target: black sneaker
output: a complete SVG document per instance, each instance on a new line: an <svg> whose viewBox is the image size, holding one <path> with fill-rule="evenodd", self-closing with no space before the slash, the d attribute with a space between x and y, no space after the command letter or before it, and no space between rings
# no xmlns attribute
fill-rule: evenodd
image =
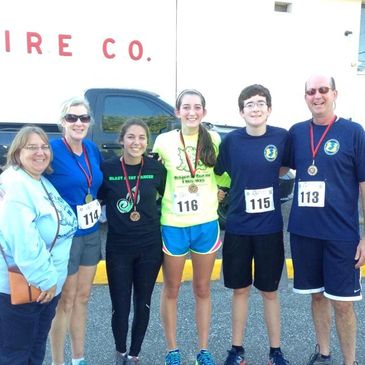
<svg viewBox="0 0 365 365"><path fill-rule="evenodd" d="M307 361L307 365L331 365L332 363L332 359L329 357L324 358L320 353L320 348L318 344L317 344L315 348L315 351L311 356L308 362Z"/></svg>
<svg viewBox="0 0 365 365"><path fill-rule="evenodd" d="M225 365L247 365L247 363L244 358L244 351L240 351L240 352L233 348L227 351L228 355L224 364Z"/></svg>
<svg viewBox="0 0 365 365"><path fill-rule="evenodd" d="M289 361L284 358L283 354L280 350L276 350L270 355L269 356L269 360L268 365L289 365Z"/></svg>

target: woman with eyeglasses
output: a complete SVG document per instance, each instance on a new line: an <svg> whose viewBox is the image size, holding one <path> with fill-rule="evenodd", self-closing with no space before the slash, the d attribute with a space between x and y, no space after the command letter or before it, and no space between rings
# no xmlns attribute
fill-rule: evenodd
<svg viewBox="0 0 365 365"><path fill-rule="evenodd" d="M66 333L69 328L70 333L72 352L72 365L87 365L84 355L84 343L87 312L87 305L98 263L101 258L101 242L98 222L101 211L100 204L96 198L103 179L100 167L102 158L97 146L86 138L91 122L90 108L88 102L84 99L73 98L64 102L61 110L60 123L63 130L63 137L50 142L54 153L53 172L48 177L62 196L72 207L78 219L78 228L72 244L68 269L68 274L57 309L50 333L53 365L64 365L64 349Z"/></svg>
<svg viewBox="0 0 365 365"><path fill-rule="evenodd" d="M10 147L7 156L7 165L1 176L2 197L1 195L0 210L0 365L21 365L25 364L42 365L45 355L47 337L59 298L62 287L67 275L67 267L72 239L77 227L76 217L71 208L47 179L42 174L49 169L52 156L47 135L40 127L27 126L19 130ZM12 304L9 281L8 268L17 268L23 275L29 284L40 289L40 294L33 297L36 301L24 304Z"/></svg>

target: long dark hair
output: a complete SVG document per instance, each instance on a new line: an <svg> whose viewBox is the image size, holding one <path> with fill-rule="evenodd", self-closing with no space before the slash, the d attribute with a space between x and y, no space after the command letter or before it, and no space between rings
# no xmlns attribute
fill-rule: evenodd
<svg viewBox="0 0 365 365"><path fill-rule="evenodd" d="M200 150L200 159L203 164L208 167L213 167L216 162L216 157L217 151L213 142L210 134L203 124L199 124L198 140L198 144L197 148ZM181 106L183 97L186 95L196 95L200 98L203 109L205 110L205 106L206 104L204 96L197 90L193 89L184 89L177 97L175 106L178 111Z"/></svg>

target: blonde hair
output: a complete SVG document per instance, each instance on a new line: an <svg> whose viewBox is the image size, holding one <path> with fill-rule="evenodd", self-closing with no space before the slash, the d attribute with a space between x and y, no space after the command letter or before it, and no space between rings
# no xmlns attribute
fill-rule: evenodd
<svg viewBox="0 0 365 365"><path fill-rule="evenodd" d="M42 128L35 126L25 126L20 129L14 138L9 148L7 155L7 161L5 167L6 168L11 166L21 168L22 166L20 159L20 152L26 145L29 139L32 134L37 134L42 140L45 144L49 145L49 140L47 135ZM46 169L46 173L52 173L52 170L50 163ZM53 158L53 154L51 148L50 150L51 155L50 162Z"/></svg>

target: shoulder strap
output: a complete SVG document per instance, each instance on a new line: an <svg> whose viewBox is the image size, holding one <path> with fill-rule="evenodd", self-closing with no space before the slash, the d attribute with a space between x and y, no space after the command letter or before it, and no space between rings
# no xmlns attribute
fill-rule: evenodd
<svg viewBox="0 0 365 365"><path fill-rule="evenodd" d="M55 244L60 228L60 221L59 214L54 202L51 197L49 193L45 187L45 186L43 182L41 177L41 182L42 186L46 193L56 213L57 221L57 228L55 236L52 242L51 246L49 250L49 252L51 252Z"/></svg>

